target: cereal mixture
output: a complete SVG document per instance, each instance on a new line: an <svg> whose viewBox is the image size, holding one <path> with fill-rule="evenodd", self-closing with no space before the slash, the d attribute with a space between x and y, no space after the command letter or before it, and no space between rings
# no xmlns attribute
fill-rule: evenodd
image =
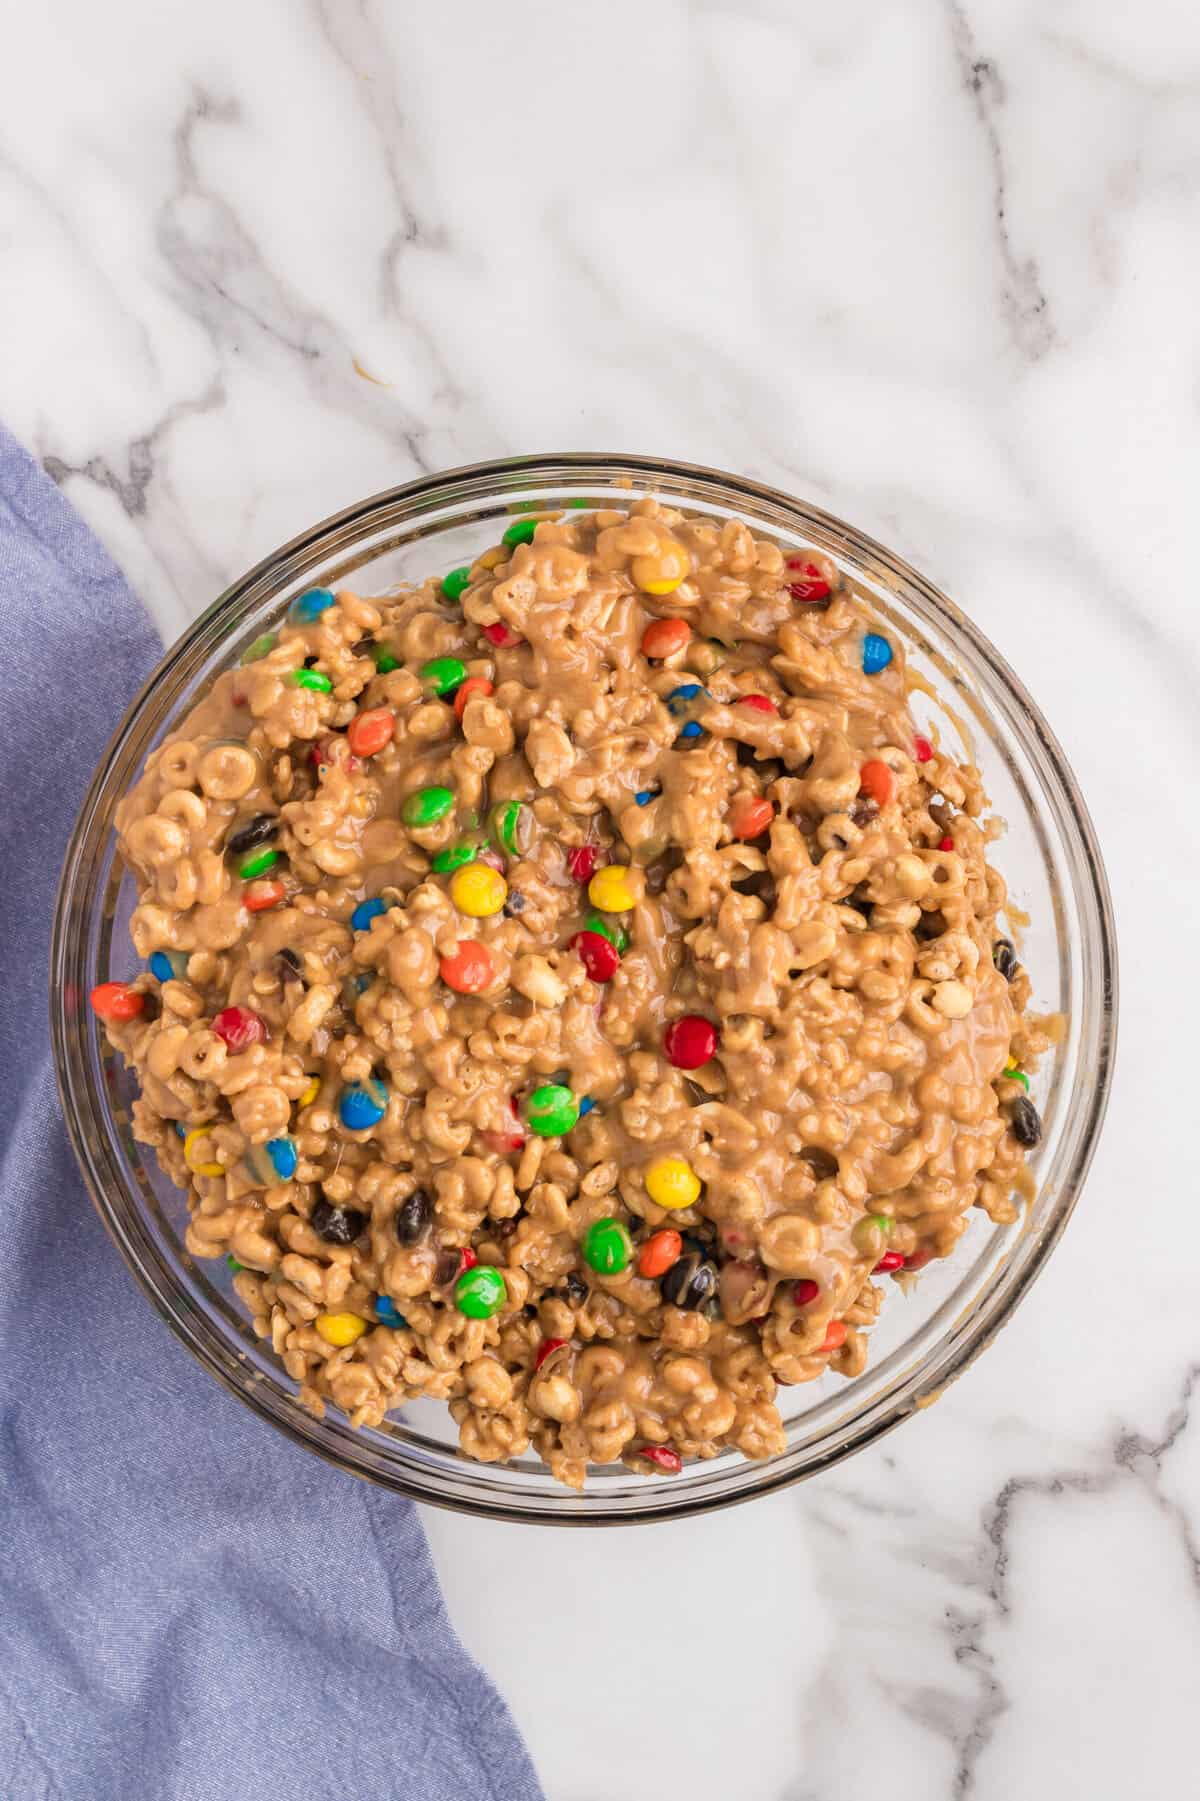
<svg viewBox="0 0 1200 1801"><path fill-rule="evenodd" d="M119 811L120 848L140 887L131 932L146 973L93 991L93 1005L140 1082L134 1129L190 1198L189 1252L230 1259L240 1299L315 1413L329 1403L370 1426L413 1397L447 1400L466 1455L491 1462L535 1450L563 1483L582 1485L589 1462L668 1472L730 1446L762 1459L785 1447L775 1389L833 1371L855 1377L888 1287L953 1250L973 1206L1008 1222L1041 1128L1025 1075L1048 1039L1025 1013L1030 984L999 924L1006 888L986 857L996 834L979 777L913 728L902 649L873 623L830 561L646 499L618 509L521 519L471 567L382 598L312 589L224 675L155 754Z"/></svg>

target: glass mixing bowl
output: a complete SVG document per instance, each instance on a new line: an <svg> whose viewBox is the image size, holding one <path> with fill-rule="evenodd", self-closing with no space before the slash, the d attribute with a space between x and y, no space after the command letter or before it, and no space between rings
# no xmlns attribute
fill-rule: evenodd
<svg viewBox="0 0 1200 1801"><path fill-rule="evenodd" d="M412 1497L502 1519L592 1525L671 1518L746 1500L826 1469L894 1426L959 1375L1010 1316L1064 1230L1090 1163L1108 1096L1116 1020L1116 950L1110 899L1091 821L1059 745L1016 676L959 609L900 559L847 525L784 494L719 472L647 458L580 454L535 457L478 465L392 489L313 527L254 568L216 601L169 651L119 726L83 805L66 856L52 944L52 1027L64 1112L76 1153L105 1225L150 1300L200 1362L258 1414L335 1465ZM815 546L835 560L908 650L911 666L941 700L916 691L913 709L980 765L995 809L1009 824L996 856L1025 925L1019 937L1038 1009L1064 1014L1064 1041L1034 1082L1046 1133L1033 1162L1037 1195L1017 1225L998 1229L979 1213L951 1259L928 1266L909 1294L890 1292L872 1337L866 1373L779 1390L788 1449L764 1464L730 1452L686 1467L678 1477L634 1475L621 1465L597 1467L580 1495L559 1486L532 1454L505 1467L474 1463L458 1455L456 1430L444 1404L417 1402L376 1430L354 1430L341 1417L311 1418L269 1347L254 1337L223 1262L197 1262L184 1250L185 1201L130 1132L132 1079L97 1029L84 997L95 982L130 978L140 967L126 933L134 886L115 857L114 810L152 748L180 723L206 685L309 586L352 586L367 595L468 562L496 538L509 515L540 507L620 505L649 493L710 519L741 516L785 546Z"/></svg>

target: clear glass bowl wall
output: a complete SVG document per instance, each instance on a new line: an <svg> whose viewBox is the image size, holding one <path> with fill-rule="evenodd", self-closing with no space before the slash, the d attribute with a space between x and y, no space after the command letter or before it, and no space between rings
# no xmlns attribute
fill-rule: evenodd
<svg viewBox="0 0 1200 1801"><path fill-rule="evenodd" d="M780 493L716 472L635 457L563 455L476 466L394 489L320 524L260 564L225 593L172 648L121 723L81 811L66 857L52 948L52 1025L67 1128L105 1224L151 1302L209 1371L272 1424L342 1468L427 1501L507 1519L591 1525L671 1517L738 1502L819 1472L873 1440L958 1376L1010 1315L1058 1239L1079 1194L1107 1099L1115 1030L1115 945L1109 898L1092 826L1060 747L1013 673L955 606L898 558L837 520ZM917 719L937 722L943 741L979 762L994 806L1009 824L995 857L1028 924L1020 933L1021 955L1032 975L1036 1008L1065 1015L1065 1041L1034 1083L1046 1133L1035 1159L1037 1197L1020 1224L1000 1230L978 1214L953 1259L927 1267L909 1296L891 1284L864 1375L779 1390L789 1448L765 1465L730 1453L688 1466L679 1477L635 1476L619 1465L595 1468L581 1496L557 1486L532 1455L506 1467L477 1464L457 1455L457 1432L444 1405L419 1402L374 1431L354 1431L340 1416L312 1419L268 1346L253 1337L223 1262L195 1262L183 1248L186 1202L130 1134L131 1077L97 1032L84 998L94 982L131 977L139 967L126 930L134 888L114 857L113 813L150 750L181 722L202 690L308 586L350 586L368 595L464 564L495 540L512 514L566 504L623 505L645 493L711 518L743 517L787 547L816 546L843 567L946 705L914 695Z"/></svg>

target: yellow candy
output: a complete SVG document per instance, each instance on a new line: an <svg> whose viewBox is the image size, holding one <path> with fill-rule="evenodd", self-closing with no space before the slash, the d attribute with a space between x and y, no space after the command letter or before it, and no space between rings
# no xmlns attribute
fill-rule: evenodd
<svg viewBox="0 0 1200 1801"><path fill-rule="evenodd" d="M336 1347L350 1346L368 1330L367 1322L353 1313L346 1312L333 1314L319 1314L314 1323L317 1331L324 1341Z"/></svg>
<svg viewBox="0 0 1200 1801"><path fill-rule="evenodd" d="M699 1178L689 1164L680 1158L664 1157L653 1162L645 1172L645 1185L650 1198L659 1206L668 1210L679 1210L692 1206L699 1196L702 1186Z"/></svg>
<svg viewBox="0 0 1200 1801"><path fill-rule="evenodd" d="M657 553L637 556L632 560L631 571L634 582L643 592L658 596L669 594L677 588L690 572L690 559L688 550L671 539L661 545Z"/></svg>
<svg viewBox="0 0 1200 1801"><path fill-rule="evenodd" d="M487 864L477 862L466 865L455 872L450 882L450 896L457 910L472 918L489 917L499 912L504 906L508 891L507 883L501 875Z"/></svg>
<svg viewBox="0 0 1200 1801"><path fill-rule="evenodd" d="M588 888L589 899L597 909L607 912L621 912L631 910L635 905L635 897L629 886L627 869L620 865L609 865L596 872L591 879Z"/></svg>
<svg viewBox="0 0 1200 1801"><path fill-rule="evenodd" d="M194 1162L192 1152L196 1141L210 1136L211 1128L204 1125L188 1132L183 1142L185 1162L194 1173L205 1176L223 1176L226 1172L224 1166L216 1161L201 1163Z"/></svg>
<svg viewBox="0 0 1200 1801"><path fill-rule="evenodd" d="M314 1076L308 1084L299 1099L298 1104L300 1108L305 1108L312 1104L320 1092L321 1082L319 1077Z"/></svg>

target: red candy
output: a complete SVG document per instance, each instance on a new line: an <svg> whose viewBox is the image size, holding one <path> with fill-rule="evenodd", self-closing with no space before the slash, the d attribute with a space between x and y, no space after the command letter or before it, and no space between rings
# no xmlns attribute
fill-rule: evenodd
<svg viewBox="0 0 1200 1801"><path fill-rule="evenodd" d="M715 1055L718 1044L718 1034L712 1023L701 1016L689 1015L671 1023L664 1034L663 1048L669 1062L677 1068L691 1070L701 1067Z"/></svg>
<svg viewBox="0 0 1200 1801"><path fill-rule="evenodd" d="M487 987L493 976L492 958L486 947L474 941L459 941L453 954L441 957L439 969L442 980L455 992L466 994L476 993Z"/></svg>
<svg viewBox="0 0 1200 1801"><path fill-rule="evenodd" d="M802 1279L795 1283L793 1289L793 1302L798 1308L806 1306L816 1300L820 1292L819 1285L814 1279Z"/></svg>
<svg viewBox="0 0 1200 1801"><path fill-rule="evenodd" d="M863 764L860 770L860 793L875 801L881 807L887 805L895 794L895 777L889 766L881 760L873 759Z"/></svg>
<svg viewBox="0 0 1200 1801"><path fill-rule="evenodd" d="M913 739L917 763L925 763L932 760L934 753L932 744L928 739L922 736L918 736Z"/></svg>
<svg viewBox="0 0 1200 1801"><path fill-rule="evenodd" d="M560 1338L545 1338L539 1347L535 1358L534 1371L539 1370L548 1357L556 1350L563 1347L568 1341Z"/></svg>
<svg viewBox="0 0 1200 1801"><path fill-rule="evenodd" d="M481 1135L486 1146L494 1152L500 1154L521 1150L525 1142L525 1136L515 1099L510 1097L509 1106L513 1116L513 1125L507 1132L487 1131Z"/></svg>
<svg viewBox="0 0 1200 1801"><path fill-rule="evenodd" d="M828 1326L825 1338L819 1350L824 1353L829 1353L839 1348L845 1341L847 1334L847 1328L844 1322L840 1320L832 1320Z"/></svg>
<svg viewBox="0 0 1200 1801"><path fill-rule="evenodd" d="M620 960L618 950L607 937L593 931L582 931L572 939L571 946L580 958L590 980L599 983L608 983L616 973Z"/></svg>
<svg viewBox="0 0 1200 1801"><path fill-rule="evenodd" d="M921 1269L932 1259L933 1253L929 1247L924 1247L907 1256L904 1260L905 1267L911 1269Z"/></svg>
<svg viewBox="0 0 1200 1801"><path fill-rule="evenodd" d="M664 1446L640 1446L635 1454L668 1473L679 1473L682 1467L682 1460L678 1453Z"/></svg>
<svg viewBox="0 0 1200 1801"><path fill-rule="evenodd" d="M381 750L392 740L395 728L395 716L389 708L372 708L359 713L351 722L347 731L347 741L352 754L366 759Z"/></svg>
<svg viewBox="0 0 1200 1801"><path fill-rule="evenodd" d="M601 853L599 847L588 844L571 849L568 855L567 864L569 873L577 883L586 884L595 872L598 865Z"/></svg>
<svg viewBox="0 0 1200 1801"><path fill-rule="evenodd" d="M873 1273L883 1273L903 1267L907 1261L903 1253L891 1251L884 1254L874 1266Z"/></svg>
<svg viewBox="0 0 1200 1801"><path fill-rule="evenodd" d="M637 1261L637 1273L645 1278L655 1278L662 1275L677 1262L682 1253L683 1244L681 1234L671 1229L664 1229L654 1233L642 1244Z"/></svg>
<svg viewBox="0 0 1200 1801"><path fill-rule="evenodd" d="M514 633L502 620L482 627L485 637L494 645L501 648L512 647L522 641L519 635Z"/></svg>
<svg viewBox="0 0 1200 1801"><path fill-rule="evenodd" d="M938 849L944 852L949 852L954 851L955 847L953 838L947 834L939 842Z"/></svg>
<svg viewBox="0 0 1200 1801"><path fill-rule="evenodd" d="M678 618L655 619L647 626L641 641L642 654L649 659L664 659L687 645L692 635L692 629L686 621Z"/></svg>
<svg viewBox="0 0 1200 1801"><path fill-rule="evenodd" d="M770 800L743 795L733 805L730 822L733 837L743 841L748 841L758 837L767 831L774 817L775 809Z"/></svg>
<svg viewBox="0 0 1200 1801"><path fill-rule="evenodd" d="M478 1264L478 1256L474 1249L468 1246L461 1249L458 1277Z"/></svg>
<svg viewBox="0 0 1200 1801"><path fill-rule="evenodd" d="M106 982L93 987L90 993L90 1003L95 1014L105 1021L126 1022L140 1015L144 1009L145 999L143 995L133 990L128 984L117 982Z"/></svg>
<svg viewBox="0 0 1200 1801"><path fill-rule="evenodd" d="M486 678L475 676L463 681L455 692L453 705L457 717L461 723L467 702L474 693L482 697L490 696L494 691L494 684Z"/></svg>
<svg viewBox="0 0 1200 1801"><path fill-rule="evenodd" d="M779 708L769 697L759 694L740 695L736 704L750 707L761 712L771 714L778 714Z"/></svg>
<svg viewBox="0 0 1200 1801"><path fill-rule="evenodd" d="M277 905L285 898L286 890L282 881L275 879L258 879L245 884L242 897L244 906L251 912L267 910Z"/></svg>
<svg viewBox="0 0 1200 1801"><path fill-rule="evenodd" d="M265 1022L259 1015L250 1009L235 1005L223 1009L212 1022L212 1029L226 1044L231 1052L237 1054L266 1039L268 1034Z"/></svg>
<svg viewBox="0 0 1200 1801"><path fill-rule="evenodd" d="M802 602L813 602L827 599L831 593L831 588L816 565L803 559L787 559L787 569L801 571L801 578L789 582L788 589L793 598Z"/></svg>

